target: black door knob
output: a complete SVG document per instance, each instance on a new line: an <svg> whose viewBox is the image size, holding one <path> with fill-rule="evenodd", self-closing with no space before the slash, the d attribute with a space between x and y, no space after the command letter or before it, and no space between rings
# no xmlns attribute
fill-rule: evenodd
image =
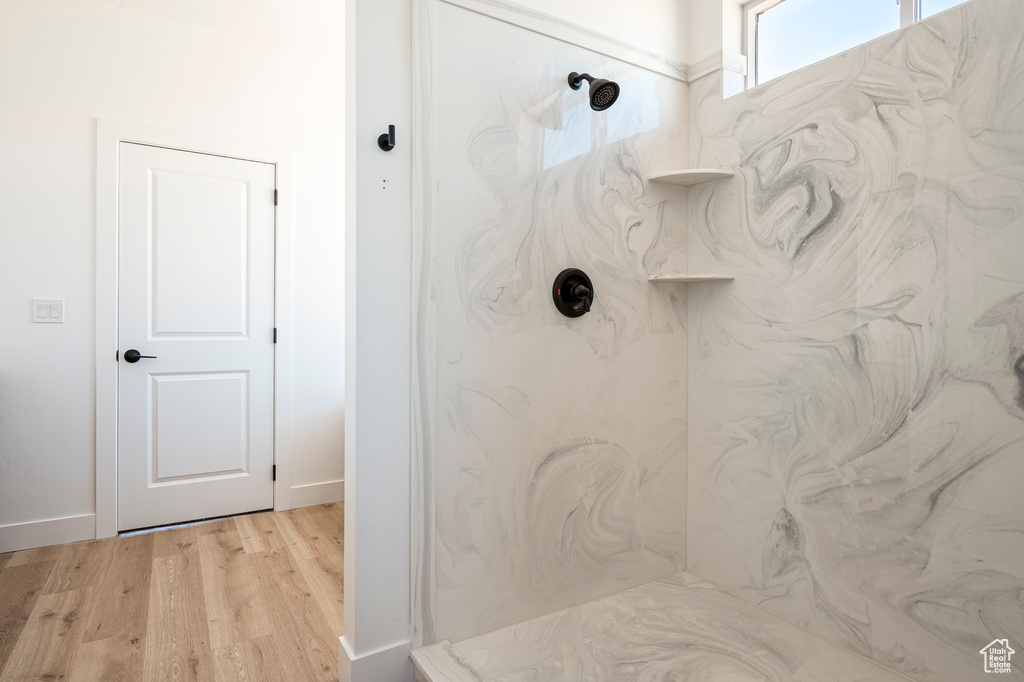
<svg viewBox="0 0 1024 682"><path fill-rule="evenodd" d="M149 356L141 355L139 351L135 349L130 349L124 352L124 360L129 363L134 363L138 362L141 358L151 358L155 360L156 356Z"/></svg>

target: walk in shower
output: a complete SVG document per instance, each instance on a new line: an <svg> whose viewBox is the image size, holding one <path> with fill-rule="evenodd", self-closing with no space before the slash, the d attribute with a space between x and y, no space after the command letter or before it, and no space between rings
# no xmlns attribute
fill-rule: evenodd
<svg viewBox="0 0 1024 682"><path fill-rule="evenodd" d="M413 622L418 674L427 680L698 680L985 680L983 647L1000 638L1024 653L1024 145L1024 13L1015 0L976 0L797 72L724 99L722 66L701 68L585 48L534 16L503 14L482 0L441 1L421 28L420 171L422 220L414 234L415 479ZM586 271L595 294L588 314L564 318L552 303L552 280L568 267ZM573 71L617 82L617 101L599 112L566 82ZM1024 679L1023 658L1004 679Z"/></svg>

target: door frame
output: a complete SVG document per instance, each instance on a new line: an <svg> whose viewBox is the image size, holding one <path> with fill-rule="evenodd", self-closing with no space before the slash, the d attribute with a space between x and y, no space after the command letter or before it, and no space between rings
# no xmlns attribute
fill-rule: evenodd
<svg viewBox="0 0 1024 682"><path fill-rule="evenodd" d="M96 141L96 336L95 340L96 422L96 531L97 539L117 535L117 380L119 364L115 357L118 347L118 198L119 144L126 142L273 164L279 200L275 210L275 325L278 331L274 367L274 460L276 471L274 486L274 510L291 509L292 409L292 298L293 284L292 177L293 153L285 149L107 120L98 119Z"/></svg>

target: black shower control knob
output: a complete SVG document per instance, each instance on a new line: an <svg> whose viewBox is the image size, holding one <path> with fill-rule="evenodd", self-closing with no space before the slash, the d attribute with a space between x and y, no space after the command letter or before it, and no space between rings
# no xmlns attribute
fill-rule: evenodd
<svg viewBox="0 0 1024 682"><path fill-rule="evenodd" d="M594 296L592 283L589 277L581 270L574 268L564 270L556 277L553 285L552 294L556 308L564 315L568 317L579 317L590 311Z"/></svg>

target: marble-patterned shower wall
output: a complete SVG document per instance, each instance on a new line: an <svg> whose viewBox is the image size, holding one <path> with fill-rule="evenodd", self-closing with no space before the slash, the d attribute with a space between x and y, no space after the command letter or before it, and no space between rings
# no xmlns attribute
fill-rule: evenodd
<svg viewBox="0 0 1024 682"><path fill-rule="evenodd" d="M682 287L648 284L648 275L684 267L686 256L686 194L678 188L645 183L650 171L683 165L688 156L687 84L440 1L437 6L436 91L436 189L425 300L416 326L431 335L423 348L433 348L419 374L426 400L420 415L428 415L433 476L431 565L426 572L426 640L459 640L678 572L685 564L686 294ZM559 315L552 302L552 283L559 271L579 267L590 275L596 292L591 313L574 320ZM611 109L598 113L587 107L587 90L571 91L566 80L572 70L618 80L623 94Z"/></svg>
<svg viewBox="0 0 1024 682"><path fill-rule="evenodd" d="M985 679L980 649L998 637L1024 652L1024 193L1024 13L1018 0L976 0L907 29L723 101L716 76L692 84L695 165L736 169L737 178L694 189L689 197L691 268L735 273L734 284L692 289L689 300L690 405L688 559L690 570L799 625L916 679L956 682ZM1024 679L1024 658L1014 662L1014 679Z"/></svg>

